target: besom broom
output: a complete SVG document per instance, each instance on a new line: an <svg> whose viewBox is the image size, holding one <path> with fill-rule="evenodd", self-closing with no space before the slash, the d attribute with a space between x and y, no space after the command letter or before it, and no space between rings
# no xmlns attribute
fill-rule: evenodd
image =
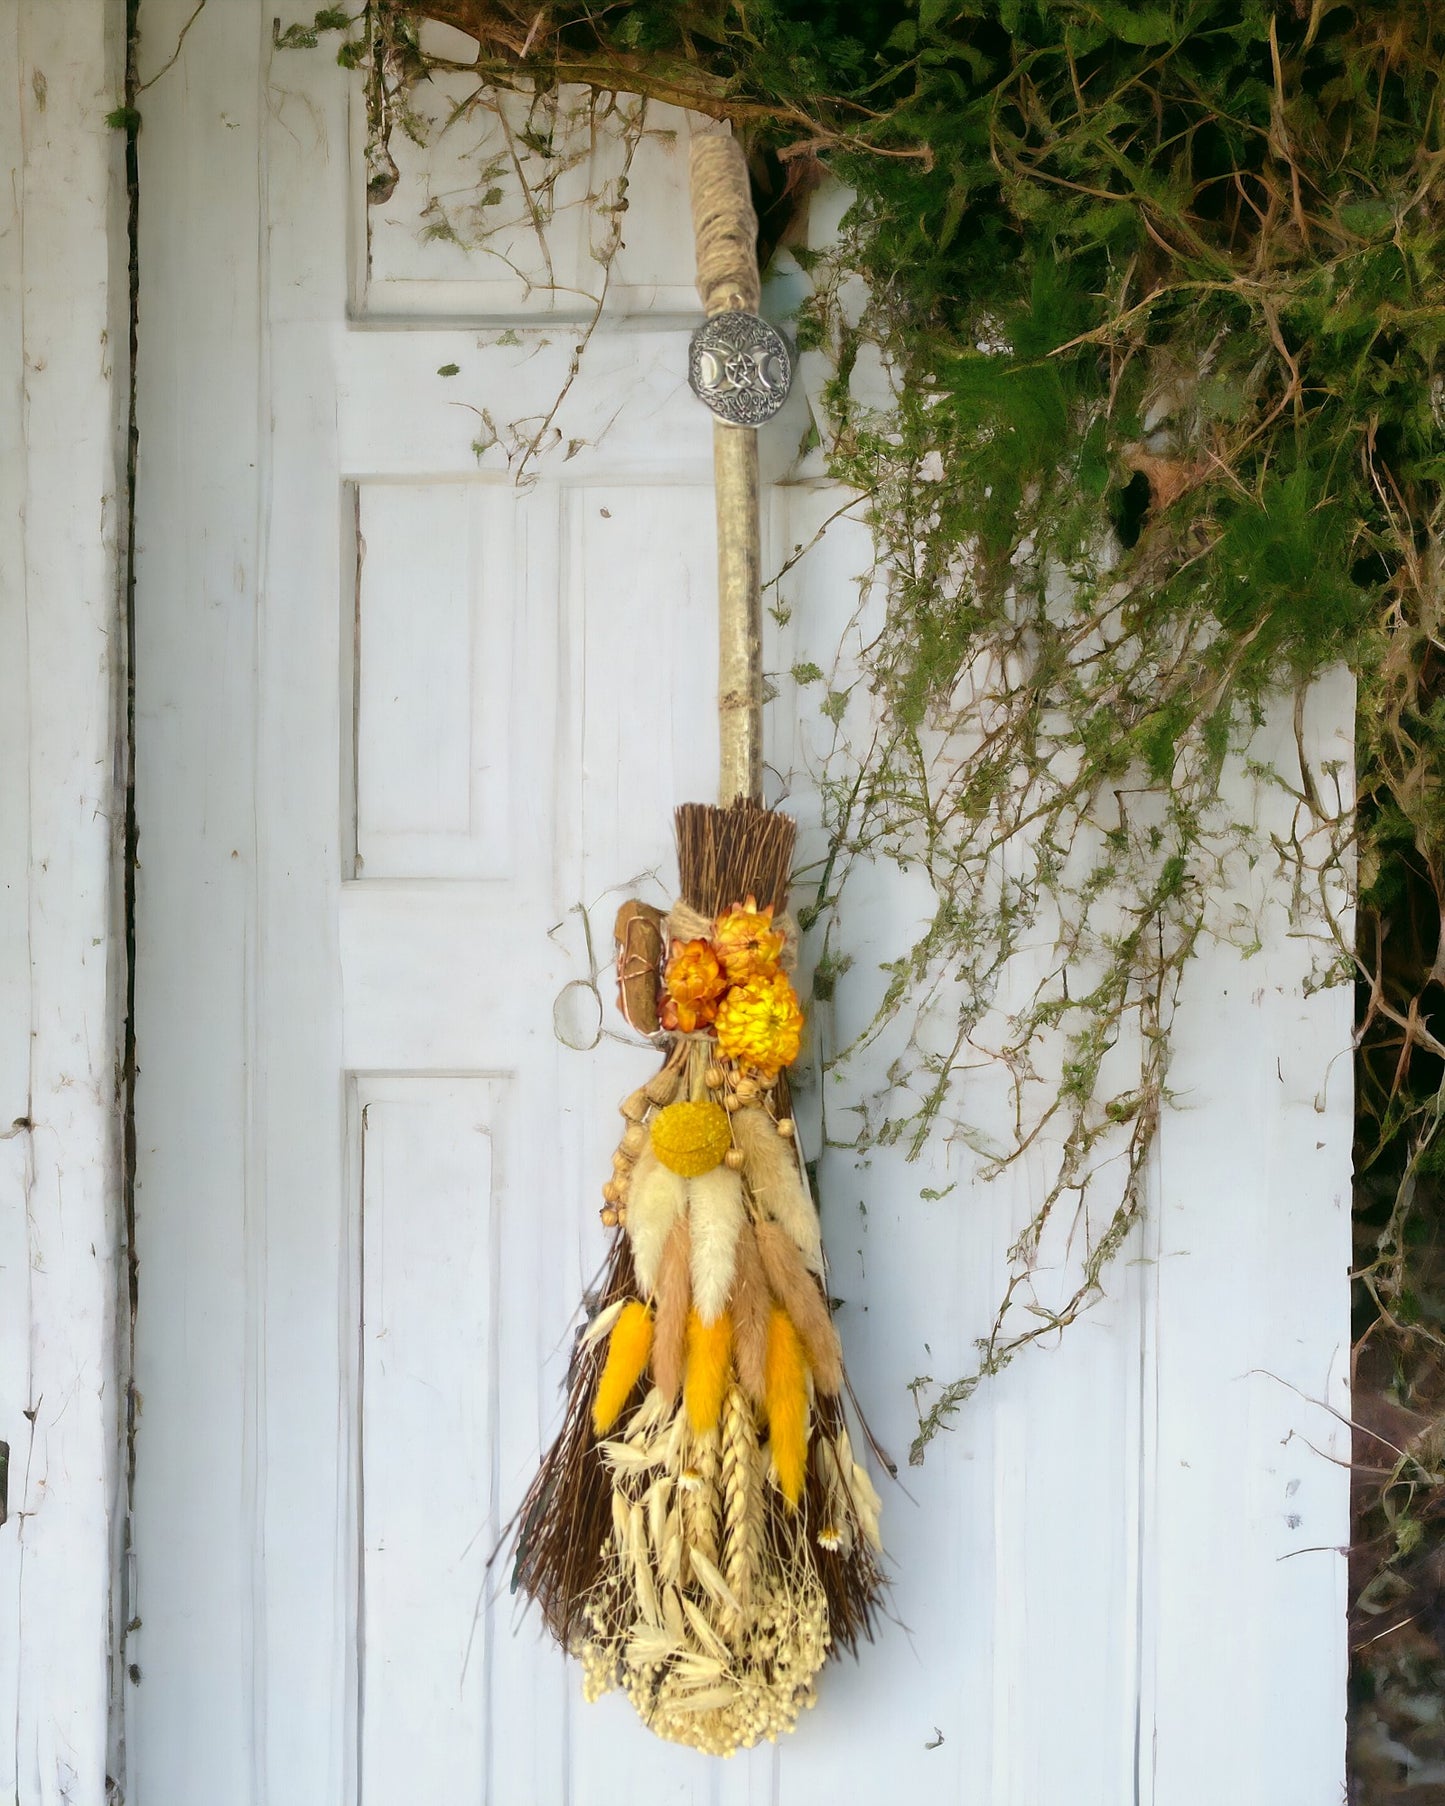
<svg viewBox="0 0 1445 1806"><path fill-rule="evenodd" d="M689 379L713 410L719 573L720 806L684 803L675 814L681 897L668 914L627 903L617 918L619 1001L626 1020L665 1050L662 1068L620 1106L625 1125L604 1194L603 1222L616 1231L598 1306L575 1351L564 1420L519 1512L513 1584L535 1600L558 1643L581 1659L588 1698L621 1686L653 1732L710 1753L727 1754L792 1728L829 1656L870 1635L882 1588L878 1497L845 1426L843 1358L826 1296L821 1235L790 1108L787 1069L798 1054L803 1015L791 980L797 933L786 912L795 823L761 804L761 621L757 426L782 404L789 370L786 346L757 315L756 220L743 155L732 138L712 133L692 143L692 189L700 289L708 320L692 341Z"/></svg>

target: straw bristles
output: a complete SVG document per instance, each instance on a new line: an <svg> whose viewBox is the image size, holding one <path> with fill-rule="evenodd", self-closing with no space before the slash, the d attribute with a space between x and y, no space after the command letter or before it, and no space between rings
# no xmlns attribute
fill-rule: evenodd
<svg viewBox="0 0 1445 1806"><path fill-rule="evenodd" d="M674 812L682 897L689 906L711 919L750 894L780 914L785 910L796 826L790 818L742 799L727 807L685 803Z"/></svg>
<svg viewBox="0 0 1445 1806"><path fill-rule="evenodd" d="M807 1267L817 1274L823 1271L821 1231L817 1213L802 1180L796 1142L780 1135L771 1117L763 1110L752 1106L737 1111L733 1117L734 1138L743 1152L748 1189L761 1213L786 1231L799 1250Z"/></svg>
<svg viewBox="0 0 1445 1806"><path fill-rule="evenodd" d="M690 1241L687 1218L682 1216L675 1221L667 1239L658 1271L652 1362L654 1383L669 1401L677 1401L686 1359L688 1318L691 1307Z"/></svg>
<svg viewBox="0 0 1445 1806"><path fill-rule="evenodd" d="M607 1356L594 1398L592 1415L594 1431L600 1438L611 1428L647 1367L653 1339L653 1316L646 1305L633 1301L624 1306L610 1335Z"/></svg>
<svg viewBox="0 0 1445 1806"><path fill-rule="evenodd" d="M739 1174L722 1164L688 1182L688 1205L693 1306L704 1323L712 1323L725 1308L732 1289L737 1242L744 1219L742 1181Z"/></svg>
<svg viewBox="0 0 1445 1806"><path fill-rule="evenodd" d="M685 1206L687 1181L663 1165L648 1148L639 1155L633 1175L627 1206L627 1228L639 1290L645 1298L654 1293L663 1250L674 1223Z"/></svg>
<svg viewBox="0 0 1445 1806"><path fill-rule="evenodd" d="M770 1314L767 1347L766 1393L771 1454L780 1489L789 1507L795 1510L802 1499L807 1463L808 1420L807 1371L802 1345L791 1319L783 1308L775 1306Z"/></svg>
<svg viewBox="0 0 1445 1806"><path fill-rule="evenodd" d="M717 1429L731 1371L732 1322L725 1311L711 1323L705 1323L695 1308L688 1318L687 1359L683 1391L688 1420L695 1434L702 1436Z"/></svg>
<svg viewBox="0 0 1445 1806"><path fill-rule="evenodd" d="M825 1298L816 1279L803 1265L803 1258L795 1244L775 1223L758 1223L755 1232L757 1248L772 1293L787 1312L801 1340L818 1390L834 1395L842 1389L843 1373L841 1345Z"/></svg>
<svg viewBox="0 0 1445 1806"><path fill-rule="evenodd" d="M764 1404L766 1389L766 1349L770 1296L768 1284L752 1224L744 1222L740 1230L736 1248L733 1287L729 1305L734 1327L734 1359L739 1381L750 1399L757 1405Z"/></svg>
<svg viewBox="0 0 1445 1806"><path fill-rule="evenodd" d="M561 1646L569 1648L582 1628L584 1605L601 1571L611 1523L612 1479L592 1427L592 1401L605 1354L599 1340L578 1347L569 1373L568 1396L560 1430L541 1463L517 1515L512 1585L535 1600L552 1635ZM636 1286L629 1241L619 1234L613 1241L602 1282L599 1311L635 1296Z"/></svg>

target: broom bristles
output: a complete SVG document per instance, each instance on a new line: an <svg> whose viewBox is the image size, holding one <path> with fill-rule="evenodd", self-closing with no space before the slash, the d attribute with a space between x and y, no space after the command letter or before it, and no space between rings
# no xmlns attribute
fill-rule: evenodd
<svg viewBox="0 0 1445 1806"><path fill-rule="evenodd" d="M742 799L727 807L685 803L676 810L675 821L682 899L688 906L711 919L752 894L760 905L782 913L786 907L797 826L790 817Z"/></svg>

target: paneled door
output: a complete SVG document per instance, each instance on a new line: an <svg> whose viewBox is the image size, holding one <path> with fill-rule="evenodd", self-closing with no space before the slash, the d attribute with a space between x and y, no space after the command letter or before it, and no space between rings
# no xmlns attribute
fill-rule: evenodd
<svg viewBox="0 0 1445 1806"><path fill-rule="evenodd" d="M683 380L693 298L684 115L565 102L543 136L478 107L442 130L465 78L438 80L415 97L439 128L424 148L398 134L396 191L369 206L361 85L323 50L284 51L259 0L142 0L139 427L136 689L139 816L136 1437L126 1741L132 1806L547 1806L895 1799L942 1806L1327 1805L1340 1775L1344 1477L1334 1464L1346 1347L1348 1087L1327 1060L1347 1039L1347 997L1299 997L1308 960L1273 916L1252 971L1228 948L1205 954L1192 982L1210 1005L1178 1055L1182 1105L1161 1138L1152 1225L1070 1347L1017 1364L884 1502L897 1587L878 1645L825 1677L821 1702L788 1744L721 1764L656 1743L616 1698L593 1706L487 1562L556 1421L575 1308L604 1251L596 1214L621 1095L651 1068L610 1010L609 923L623 895L668 895L672 805L715 793L711 426ZM882 1442L902 1456L914 1421L908 1382L962 1371L989 1318L1030 1175L974 1195L946 1149L919 1167L831 1148L823 1162L825 1221L849 1362ZM845 634L869 551L858 525L844 521L791 570L780 596L768 756L817 847L816 755L828 725L786 672ZM769 438L768 532L776 554L809 544L841 504L808 455L802 394ZM877 1000L877 963L918 917L918 895L883 872L856 889L839 1036ZM1348 701L1317 708L1316 743L1347 748Z"/></svg>

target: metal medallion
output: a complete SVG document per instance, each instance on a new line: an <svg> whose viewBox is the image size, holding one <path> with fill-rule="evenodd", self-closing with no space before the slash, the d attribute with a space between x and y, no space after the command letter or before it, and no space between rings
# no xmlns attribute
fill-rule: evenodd
<svg viewBox="0 0 1445 1806"><path fill-rule="evenodd" d="M694 394L720 418L732 424L755 427L767 421L783 407L789 393L792 371L791 356L785 340L770 324L749 312L729 311L710 317L692 336L689 353L689 382Z"/></svg>

